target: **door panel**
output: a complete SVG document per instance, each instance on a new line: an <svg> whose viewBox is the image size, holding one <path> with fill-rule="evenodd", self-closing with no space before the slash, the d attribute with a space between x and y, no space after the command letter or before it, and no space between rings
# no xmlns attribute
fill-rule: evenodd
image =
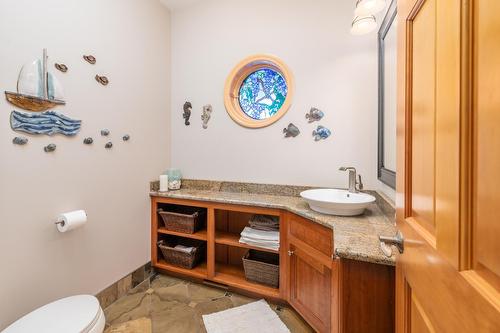
<svg viewBox="0 0 500 333"><path fill-rule="evenodd" d="M413 64L412 75L413 79L412 94L412 147L411 210L416 222L423 226L429 233L434 234L435 214L434 200L435 196L435 121L436 115L435 100L435 18L436 0L430 0L425 2L413 24Z"/></svg>
<svg viewBox="0 0 500 333"><path fill-rule="evenodd" d="M411 316L410 320L411 326L411 332L427 333L436 332L431 323L430 320L419 302L413 294L411 300Z"/></svg>
<svg viewBox="0 0 500 333"><path fill-rule="evenodd" d="M298 247L291 243L289 247L293 254L290 259L290 302L295 308L314 328L320 332L330 332L331 303L331 271L330 267L326 267L320 262L311 257Z"/></svg>
<svg viewBox="0 0 500 333"><path fill-rule="evenodd" d="M499 215L500 181L500 129L500 95L497 90L500 85L500 46L499 42L500 28L498 21L498 15L500 11L500 2L496 0L484 0L475 2L475 32L474 37L475 43L474 66L476 86L474 90L475 127L474 132L476 151L475 149L473 212L473 269L498 291L500 291L500 243L499 239L500 231Z"/></svg>
<svg viewBox="0 0 500 333"><path fill-rule="evenodd" d="M500 95L495 91L500 85L500 21L497 16L500 11L500 1L492 0L441 1L437 0L398 0L398 136L397 223L405 238L405 252L397 257L396 274L396 324L398 332L500 332L500 225L496 209L500 202Z"/></svg>

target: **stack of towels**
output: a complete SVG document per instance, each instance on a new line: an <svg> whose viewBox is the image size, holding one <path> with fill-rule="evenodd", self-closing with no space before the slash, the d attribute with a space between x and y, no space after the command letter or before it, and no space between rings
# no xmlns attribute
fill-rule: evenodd
<svg viewBox="0 0 500 333"><path fill-rule="evenodd" d="M195 249L194 247L190 247L178 244L173 248L182 252L189 253L189 254L193 253Z"/></svg>
<svg viewBox="0 0 500 333"><path fill-rule="evenodd" d="M241 233L241 237L239 241L241 243L263 248L275 250L279 250L279 220L275 217L260 215L254 215L249 222L250 226L245 228Z"/></svg>

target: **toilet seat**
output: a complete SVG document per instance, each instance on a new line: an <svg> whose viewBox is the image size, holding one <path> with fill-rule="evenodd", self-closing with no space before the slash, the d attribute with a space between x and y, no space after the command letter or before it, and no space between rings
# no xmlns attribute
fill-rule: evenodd
<svg viewBox="0 0 500 333"><path fill-rule="evenodd" d="M78 295L61 299L43 306L24 316L5 329L2 333L26 333L30 332L45 333L103 333L105 322L105 317L97 299L93 296L89 295Z"/></svg>

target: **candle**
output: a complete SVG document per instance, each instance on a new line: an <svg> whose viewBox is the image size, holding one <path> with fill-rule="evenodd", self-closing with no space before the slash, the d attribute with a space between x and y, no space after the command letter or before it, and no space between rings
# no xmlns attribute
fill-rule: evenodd
<svg viewBox="0 0 500 333"><path fill-rule="evenodd" d="M162 192L167 192L168 190L168 175L160 175L160 187L159 191Z"/></svg>

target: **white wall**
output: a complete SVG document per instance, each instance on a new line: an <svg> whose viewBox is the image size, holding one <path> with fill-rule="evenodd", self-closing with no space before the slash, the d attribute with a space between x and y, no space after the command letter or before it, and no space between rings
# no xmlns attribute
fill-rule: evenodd
<svg viewBox="0 0 500 333"><path fill-rule="evenodd" d="M71 117L84 120L81 133L76 138L31 136L28 146L14 146L11 141L15 134L9 127L9 112L15 108L0 97L0 330L23 314L57 298L80 293L94 294L148 261L150 257L149 232L149 181L169 166L169 84L170 80L169 13L157 0L1 0L0 8L0 90L15 90L18 72L22 64L41 55L42 48L47 47L51 62L63 62L70 68L67 74L56 72L66 91L67 105L56 109ZM65 234L58 233L53 223L59 213L81 208L88 210L89 222L85 227ZM114 146L110 152L104 149L105 139L99 136L100 128L109 128ZM98 73L107 75L111 82L107 87L100 86L93 78ZM83 62L82 54L94 54L98 63L93 66ZM44 153L42 147L52 142L58 145L56 152L51 154ZM95 142L93 146L83 146L82 139L93 135ZM128 144L120 141L124 133L132 135Z"/></svg>
<svg viewBox="0 0 500 333"><path fill-rule="evenodd" d="M313 2L301 0L205 0L192 5L176 9L172 13L172 165L180 168L186 177L194 178L324 186L347 186L347 174L337 171L340 166L355 166L362 175L367 188L376 188L377 124L377 46L375 33L360 38L349 34L355 1L317 0ZM296 91L292 108L281 120L267 128L255 130L242 128L230 119L223 105L223 88L228 72L243 58L256 53L269 53L279 56L289 65L295 77ZM318 123L308 124L304 115L313 106L321 109L327 114L319 124L329 127L333 133L325 142L314 142L311 133ZM200 117L202 105L213 104L214 110L207 130L202 130ZM194 106L191 127L183 126L182 105L188 99ZM296 138L284 139L282 131L292 121L303 132Z"/></svg>

